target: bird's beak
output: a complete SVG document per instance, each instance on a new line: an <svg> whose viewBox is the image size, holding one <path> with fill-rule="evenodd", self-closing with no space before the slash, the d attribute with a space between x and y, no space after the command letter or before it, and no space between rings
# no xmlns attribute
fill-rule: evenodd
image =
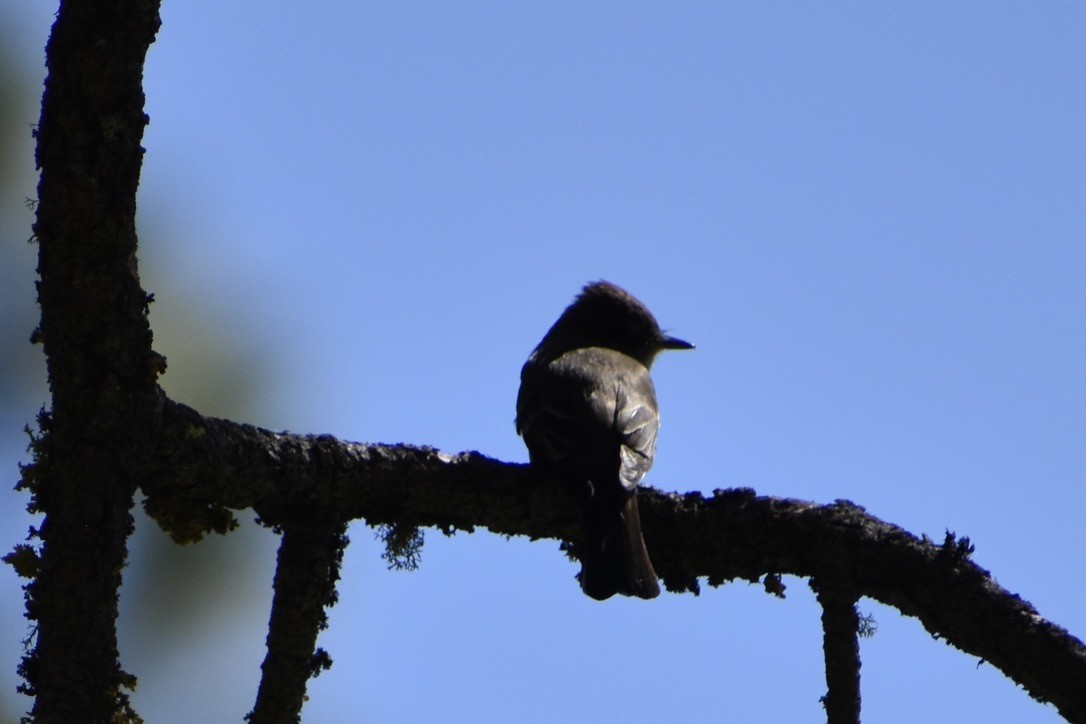
<svg viewBox="0 0 1086 724"><path fill-rule="evenodd" d="M678 338L667 336L663 336L659 345L660 349L667 349L678 350L693 349L694 345Z"/></svg>

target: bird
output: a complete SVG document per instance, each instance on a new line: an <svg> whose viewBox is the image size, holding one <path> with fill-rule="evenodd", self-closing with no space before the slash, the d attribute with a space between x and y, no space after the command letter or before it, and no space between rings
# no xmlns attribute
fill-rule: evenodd
<svg viewBox="0 0 1086 724"><path fill-rule="evenodd" d="M515 427L527 446L532 467L567 484L583 503L583 539L572 548L581 562L580 587L587 596L602 601L616 594L647 599L657 598L661 589L641 532L636 489L653 464L659 424L658 404L649 371L658 352L694 348L690 343L664 333L647 307L630 293L608 281L589 282L538 343L523 366L516 406Z"/></svg>

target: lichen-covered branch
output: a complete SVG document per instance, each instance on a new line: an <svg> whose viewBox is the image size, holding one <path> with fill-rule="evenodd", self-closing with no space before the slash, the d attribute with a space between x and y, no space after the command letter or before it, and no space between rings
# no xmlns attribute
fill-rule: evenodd
<svg viewBox="0 0 1086 724"><path fill-rule="evenodd" d="M707 498L698 493L670 494L648 489L639 492L643 529L658 573L670 591L697 591L702 577L712 586L736 579L754 581L769 573L816 578L828 575L860 597L867 596L919 619L929 632L997 667L1041 701L1051 702L1070 721L1086 721L1086 648L1081 641L1039 615L1029 603L1001 588L985 570L970 560L972 546L950 534L938 544L880 520L845 500L823 506L803 501L757 496L751 489L719 491ZM431 448L341 442L331 437L284 434L201 416L185 406L164 401L164 434L157 451L160 477L146 482L147 508L174 535L186 539L225 524L229 509L254 508L266 522L279 523L336 513L344 519L468 530L482 526L496 533L572 541L578 535L576 503L559 483L538 478L526 465L503 463L476 453L445 454Z"/></svg>
<svg viewBox="0 0 1086 724"><path fill-rule="evenodd" d="M155 0L62 1L46 50L47 70L36 156L41 173L34 231L39 248L41 325L32 338L44 344L53 408L40 419L41 435L34 440L35 463L25 469L22 486L33 494L32 507L45 516L38 534L43 544L37 577L27 588L27 616L37 622L37 644L21 666L28 692L36 694L33 717L40 722L115 721L138 718L129 710L124 690L134 682L119 666L115 627L117 595L131 525L130 510L155 423L156 376L163 362L151 349L151 334L146 315L148 299L140 285L136 268L135 200L143 152L140 145L146 121L141 83L145 55L160 24Z"/></svg>
<svg viewBox="0 0 1086 724"><path fill-rule="evenodd" d="M328 655L315 647L318 633L328 625L325 610L336 602L335 587L346 541L344 522L334 522L323 524L282 526L274 585L274 595L267 639L267 653L262 666L262 676L254 709L247 717L251 724L295 724L299 721L308 680L330 665Z"/></svg>
<svg viewBox="0 0 1086 724"><path fill-rule="evenodd" d="M174 538L182 542L200 537L205 531L230 529L233 521L228 510L253 509L269 524L310 521L313 517L334 514L344 520L363 519L372 524L391 523L468 530L480 525L500 534L571 539L579 529L580 517L572 506L573 500L561 487L535 479L526 465L509 465L474 452L451 456L432 448L403 445L370 445L342 442L330 436L283 434L213 418L204 418L190 408L167 400L163 402L165 433L155 453L157 478L145 481L146 509Z"/></svg>

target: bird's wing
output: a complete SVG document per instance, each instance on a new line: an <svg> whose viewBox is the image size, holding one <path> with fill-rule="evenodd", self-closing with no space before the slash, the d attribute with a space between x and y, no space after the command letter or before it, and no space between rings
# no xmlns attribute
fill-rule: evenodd
<svg viewBox="0 0 1086 724"><path fill-rule="evenodd" d="M657 405L654 388L648 370L636 360L613 350L593 348L587 351L592 361L588 367L596 370L595 383L587 395L597 427L596 439L601 440L607 448L613 450L617 447L618 481L626 491L633 490L652 466L659 426ZM600 385L600 379L607 381Z"/></svg>
<svg viewBox="0 0 1086 724"><path fill-rule="evenodd" d="M568 352L548 364L527 363L522 371L522 385L518 396L516 427L527 442L532 461L551 465L566 462L585 472L604 466L611 476L617 463L620 485L627 490L633 490L652 466L658 427L657 405L652 382L647 369L634 359L613 350L598 348L584 348Z"/></svg>
<svg viewBox="0 0 1086 724"><path fill-rule="evenodd" d="M651 381L646 373L643 378L644 384L635 384L632 389L619 389L617 392L613 427L620 435L622 442L619 449L619 481L625 489L633 490L652 466L659 425L658 413Z"/></svg>
<svg viewBox="0 0 1086 724"><path fill-rule="evenodd" d="M562 461L570 455L577 443L575 422L567 409L549 403L546 398L534 396L538 398L533 401L525 400L524 406L519 407L516 422L518 431L528 444L530 456L533 462L553 464Z"/></svg>
<svg viewBox="0 0 1086 724"><path fill-rule="evenodd" d="M584 406L583 380L569 374L556 374L548 365L535 365L528 363L522 371L522 383L518 393L517 406L516 428L527 444L532 462L553 465L566 460L582 442L584 437L582 413Z"/></svg>

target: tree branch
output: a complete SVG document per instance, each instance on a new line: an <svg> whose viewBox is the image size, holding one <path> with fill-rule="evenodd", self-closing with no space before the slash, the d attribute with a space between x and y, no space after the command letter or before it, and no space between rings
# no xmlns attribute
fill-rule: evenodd
<svg viewBox="0 0 1086 724"><path fill-rule="evenodd" d="M274 595L267 642L268 651L262 666L263 673L254 710L246 717L253 724L294 724L299 721L308 679L330 666L331 661L323 651L315 649L317 634L327 626L325 608L335 604L336 598L335 587L346 541L344 522L309 527L289 525L283 527L274 584Z"/></svg>
<svg viewBox="0 0 1086 724"><path fill-rule="evenodd" d="M36 155L41 174L34 232L39 244L41 325L32 338L44 343L53 402L51 412L40 417L42 436L34 440L35 465L25 467L21 486L33 492L32 509L46 514L38 535L43 542L38 578L27 586L27 616L37 622L37 644L21 665L27 692L36 694L33 716L40 722L137 720L123 691L135 682L119 668L116 637L117 595L131 524L130 510L155 420L156 376L164 362L151 351L151 333L146 317L148 298L140 286L136 266L135 199L143 151L140 144L146 122L141 85L144 58L160 24L155 0L64 0L61 4L46 50L47 69Z"/></svg>
<svg viewBox="0 0 1086 724"><path fill-rule="evenodd" d="M719 491L707 499L699 493L667 494L649 488L638 492L643 528L657 570L669 591L699 591L699 576L715 586L734 579L756 580L766 573L816 578L839 575L856 597L867 596L919 619L930 633L993 664L1039 700L1050 702L1070 721L1086 721L1086 646L1065 630L1041 618L1030 604L998 586L987 571L970 561L971 545L948 534L941 546L877 519L846 500L822 507L809 502L758 496L750 489ZM499 534L573 541L579 533L577 504L559 483L538 478L526 465L506 464L472 452L449 456L431 448L345 443L328 436L291 435L204 417L184 405L163 401L165 435L157 449L159 477L146 482L147 509L175 537L194 538L204 530L225 529L226 509L254 508L267 523L298 522L311 515L339 515L342 519L469 530L479 525Z"/></svg>
<svg viewBox="0 0 1086 724"><path fill-rule="evenodd" d="M857 598L846 586L826 578L816 578L811 580L811 585L823 610L822 617L826 679L828 691L822 700L827 713L828 724L859 724L861 703L860 688L860 661L858 639L859 619L856 609Z"/></svg>

